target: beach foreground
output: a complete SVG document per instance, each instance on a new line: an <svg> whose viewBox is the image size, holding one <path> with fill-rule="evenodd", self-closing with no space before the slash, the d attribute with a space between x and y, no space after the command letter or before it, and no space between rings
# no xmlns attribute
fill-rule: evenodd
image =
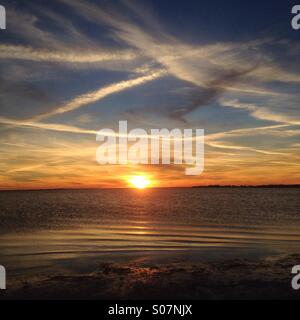
<svg viewBox="0 0 300 320"><path fill-rule="evenodd" d="M92 272L70 273L63 272L43 273L37 273L33 276L18 276L10 283L11 288L4 293L1 298L6 299L119 299L123 300L130 299L138 300L143 299L300 299L300 293L291 288L291 268L296 261L300 261L300 255L288 255L261 259L256 261L237 259L210 262L146 263L138 260L127 263L101 263Z"/></svg>

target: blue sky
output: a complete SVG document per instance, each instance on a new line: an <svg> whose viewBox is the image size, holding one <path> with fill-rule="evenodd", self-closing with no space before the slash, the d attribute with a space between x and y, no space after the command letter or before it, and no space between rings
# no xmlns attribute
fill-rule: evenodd
<svg viewBox="0 0 300 320"><path fill-rule="evenodd" d="M299 132L300 33L291 28L293 1L129 1L93 1L67 0L37 1L2 1L7 11L7 29L0 32L0 65L1 69L0 98L1 159L0 176L1 188L11 188L95 186L120 186L120 178L115 175L115 168L101 168L95 162L95 132L104 127L115 128L120 120L128 120L131 128L204 128L206 133L206 169L201 177L188 179L176 168L128 167L120 168L124 175L144 171L154 176L159 185L179 185L212 184L299 183Z"/></svg>

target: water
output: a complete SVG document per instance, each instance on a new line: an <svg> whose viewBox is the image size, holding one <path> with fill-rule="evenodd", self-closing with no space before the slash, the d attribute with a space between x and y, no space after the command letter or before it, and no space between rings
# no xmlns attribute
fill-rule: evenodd
<svg viewBox="0 0 300 320"><path fill-rule="evenodd" d="M94 259L104 256L122 260L126 254L148 255L168 252L177 253L189 252L194 257L204 252L208 255L220 258L226 253L245 254L268 252L300 252L300 188L207 188L179 189L164 189L132 190L128 189L27 191L0 192L0 264L8 265L11 271L15 271L51 265L88 256Z"/></svg>

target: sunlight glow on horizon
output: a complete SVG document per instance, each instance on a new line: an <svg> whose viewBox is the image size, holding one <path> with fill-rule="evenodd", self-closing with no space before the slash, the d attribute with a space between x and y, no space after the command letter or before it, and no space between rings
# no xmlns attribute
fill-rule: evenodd
<svg viewBox="0 0 300 320"><path fill-rule="evenodd" d="M146 176L142 176L142 175L140 176L134 176L130 178L129 179L130 184L136 188L139 189L143 189L148 188L151 182Z"/></svg>

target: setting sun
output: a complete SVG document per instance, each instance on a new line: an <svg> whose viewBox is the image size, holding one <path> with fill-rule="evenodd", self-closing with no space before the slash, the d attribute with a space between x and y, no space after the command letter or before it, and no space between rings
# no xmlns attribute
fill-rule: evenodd
<svg viewBox="0 0 300 320"><path fill-rule="evenodd" d="M129 179L129 181L134 187L139 189L143 189L149 186L150 184L150 180L144 176L134 176Z"/></svg>

